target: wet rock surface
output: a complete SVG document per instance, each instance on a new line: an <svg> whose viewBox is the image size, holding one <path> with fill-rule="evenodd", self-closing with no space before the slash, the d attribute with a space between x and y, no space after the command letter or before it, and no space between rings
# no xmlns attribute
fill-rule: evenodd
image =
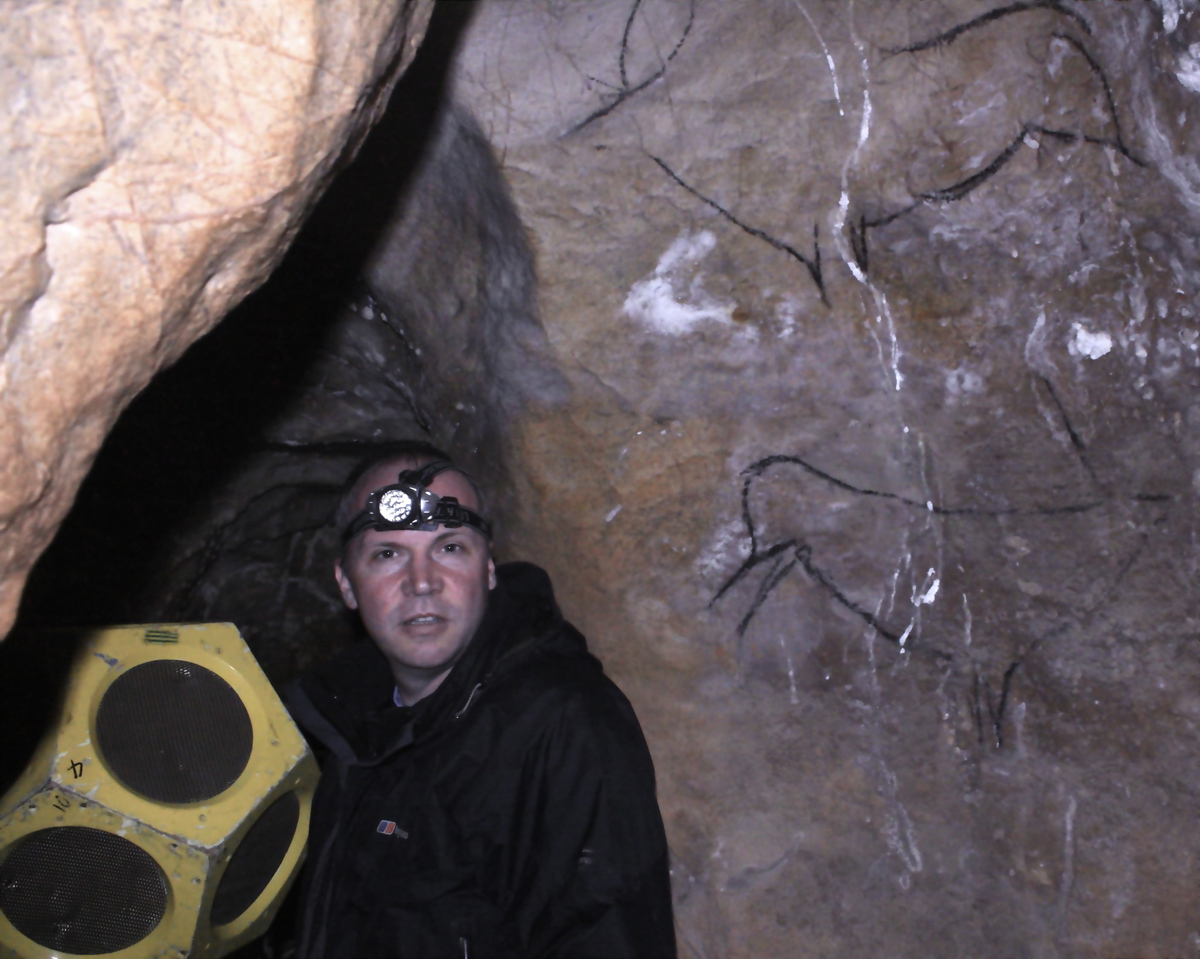
<svg viewBox="0 0 1200 959"><path fill-rule="evenodd" d="M372 445L411 435L443 442L490 480L501 517L500 558L532 558L551 570L563 605L635 704L655 756L672 854L680 948L685 956L1183 956L1197 951L1200 627L1195 580L1195 477L1200 466L1199 170L1200 14L1190 4L1058 3L589 1L482 4L473 18L430 28L437 55L405 78L427 110L406 137L368 141L363 156L393 192L375 203L368 173L340 180L271 284L144 394L119 426L25 601L29 622L57 617L54 591L69 580L89 616L230 618L239 624L279 683L354 636L326 572L337 540L326 520L345 472ZM124 523L134 528L127 566L73 568L118 539ZM213 412L198 385L220 375L241 386ZM164 444L174 410L195 428L187 444ZM133 469L158 448L162 470Z"/></svg>

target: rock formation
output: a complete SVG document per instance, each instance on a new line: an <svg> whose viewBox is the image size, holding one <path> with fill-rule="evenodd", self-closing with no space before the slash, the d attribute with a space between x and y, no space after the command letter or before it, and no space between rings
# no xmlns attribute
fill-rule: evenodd
<svg viewBox="0 0 1200 959"><path fill-rule="evenodd" d="M567 409L524 422L514 467L541 496L519 538L520 552L548 558L576 616L630 692L650 732L673 849L681 947L692 956L1177 955L1192 949L1200 913L1177 892L1197 882L1195 803L1197 632L1194 546L1198 355L1197 13L1185 4L776 3L646 3L492 6L476 21L460 62L458 93L491 135L539 254L541 318L575 392Z"/></svg>
<svg viewBox="0 0 1200 959"><path fill-rule="evenodd" d="M364 133L417 48L433 5L429 0L388 3L200 3L183 6L150 0L9 4L0 16L3 161L0 200L6 215L0 262L0 635L8 632L28 569L56 531L103 438L129 400L268 275L338 158Z"/></svg>
<svg viewBox="0 0 1200 959"><path fill-rule="evenodd" d="M487 477L502 508L501 558L535 558L552 572L564 607L636 705L655 756L672 854L681 954L688 956L1179 956L1196 951L1200 716L1195 527L1200 445L1200 254L1194 241L1200 221L1200 14L1193 3L976 2L972 0L592 0L573 2L485 3L407 75L391 109L426 103L418 123L388 116L266 287L139 398L119 426L26 597L29 622L58 620L65 582L93 617L232 617L279 682L353 636L325 572L336 535L325 522L345 471L373 443L420 434L450 446ZM232 399L199 394L222 378ZM110 571L80 559L114 556Z"/></svg>

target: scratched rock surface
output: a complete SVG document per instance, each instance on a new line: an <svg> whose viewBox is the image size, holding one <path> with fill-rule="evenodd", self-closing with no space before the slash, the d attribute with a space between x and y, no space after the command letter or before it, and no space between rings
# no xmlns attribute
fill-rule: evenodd
<svg viewBox="0 0 1200 959"><path fill-rule="evenodd" d="M9 630L27 573L60 524L103 438L131 397L268 275L346 146L359 140L419 43L431 10L430 0L377 3L170 3L157 0L104 0L95 3L7 4L0 17L3 158L0 162L0 203L6 214L0 256L0 636Z"/></svg>
<svg viewBox="0 0 1200 959"><path fill-rule="evenodd" d="M573 393L567 406L523 419L509 461L526 512L512 547L549 565L568 609L635 702L656 757L673 861L681 949L686 956L1184 956L1200 946L1199 829L1200 654L1194 535L1200 416L1200 261L1194 240L1200 221L1200 15L1193 4L1055 3L616 0L612 2L488 4L476 19L457 65L456 92L489 132L537 250L541 320Z"/></svg>

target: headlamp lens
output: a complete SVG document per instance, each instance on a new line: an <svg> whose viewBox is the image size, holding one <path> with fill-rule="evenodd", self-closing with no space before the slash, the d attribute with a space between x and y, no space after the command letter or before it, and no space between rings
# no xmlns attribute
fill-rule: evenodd
<svg viewBox="0 0 1200 959"><path fill-rule="evenodd" d="M391 523L400 523L407 519L412 510L412 498L402 490L392 489L384 493L378 504L378 511L381 518Z"/></svg>

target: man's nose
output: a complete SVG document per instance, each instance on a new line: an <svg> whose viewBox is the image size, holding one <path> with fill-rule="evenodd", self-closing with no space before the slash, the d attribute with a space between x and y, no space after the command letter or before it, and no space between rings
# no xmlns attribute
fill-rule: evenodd
<svg viewBox="0 0 1200 959"><path fill-rule="evenodd" d="M401 588L406 594L419 596L438 592L441 584L436 565L428 555L415 551L406 567L406 574L401 583Z"/></svg>

